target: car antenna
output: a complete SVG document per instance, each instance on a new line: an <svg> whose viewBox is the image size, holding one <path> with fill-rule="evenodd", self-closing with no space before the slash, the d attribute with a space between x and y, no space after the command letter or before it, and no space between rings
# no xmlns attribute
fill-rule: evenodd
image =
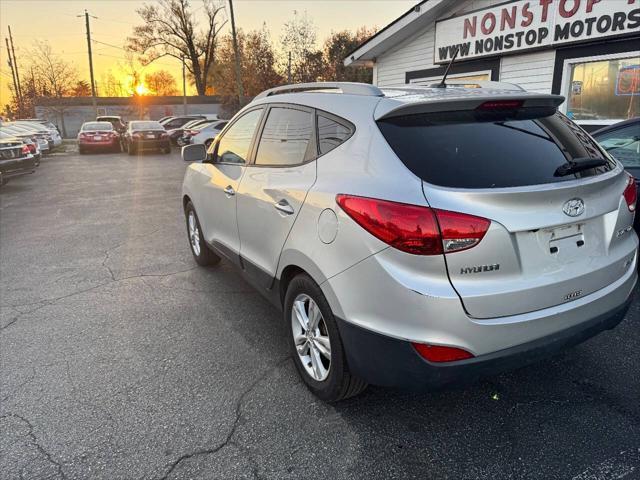
<svg viewBox="0 0 640 480"><path fill-rule="evenodd" d="M447 88L446 81L446 79L455 60L460 50L460 45L457 45L455 49L454 53L445 71L442 79L440 83L432 85L432 87L437 88Z"/></svg>

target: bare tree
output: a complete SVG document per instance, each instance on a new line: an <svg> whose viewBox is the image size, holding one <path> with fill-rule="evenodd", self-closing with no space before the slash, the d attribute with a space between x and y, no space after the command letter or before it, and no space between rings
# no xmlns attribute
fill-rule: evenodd
<svg viewBox="0 0 640 480"><path fill-rule="evenodd" d="M281 38L281 47L284 53L291 53L291 62L292 78L293 82L308 82L317 80L316 76L317 70L315 67L318 54L322 57L316 45L316 28L312 20L308 18L306 10L302 16L296 11L294 11L294 18L284 23L284 32Z"/></svg>
<svg viewBox="0 0 640 480"><path fill-rule="evenodd" d="M145 75L145 83L151 94L158 96L173 96L178 95L176 80L167 70L159 70Z"/></svg>
<svg viewBox="0 0 640 480"><path fill-rule="evenodd" d="M147 65L163 57L168 56L181 60L185 58L186 66L193 78L198 95L205 95L209 75L215 62L215 54L219 32L226 21L221 22L219 18L225 6L218 0L202 0L206 26L200 30L193 11L188 0L158 0L157 4L146 4L136 11L145 24L134 27L132 36L128 38L128 49L139 54L141 63Z"/></svg>
<svg viewBox="0 0 640 480"><path fill-rule="evenodd" d="M63 136L66 136L66 129L64 121L64 114L67 107L62 97L72 96L78 81L78 75L74 66L57 56L47 42L41 42L37 41L30 55L31 66L30 73L36 89L35 94L41 97L49 97L55 100L47 102L46 110L50 113L55 115L61 128Z"/></svg>

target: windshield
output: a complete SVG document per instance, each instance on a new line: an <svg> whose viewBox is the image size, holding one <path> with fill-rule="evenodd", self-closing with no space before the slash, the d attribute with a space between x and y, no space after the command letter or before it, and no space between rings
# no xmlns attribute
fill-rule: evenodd
<svg viewBox="0 0 640 480"><path fill-rule="evenodd" d="M85 131L91 131L106 130L110 131L114 129L111 123L107 122L92 122L90 123L86 123L82 126L82 130Z"/></svg>
<svg viewBox="0 0 640 480"><path fill-rule="evenodd" d="M411 171L425 181L435 185L457 188L489 188L512 187L560 182L597 175L610 170L615 166L585 132L563 115L557 113L547 117L519 120L480 119L472 112L448 112L411 115L378 121L379 128L396 154ZM566 175L559 175L559 167L573 160L580 161L585 159L604 160L606 164Z"/></svg>
<svg viewBox="0 0 640 480"><path fill-rule="evenodd" d="M158 121L132 121L130 124L130 131L145 130L163 130L163 128Z"/></svg>

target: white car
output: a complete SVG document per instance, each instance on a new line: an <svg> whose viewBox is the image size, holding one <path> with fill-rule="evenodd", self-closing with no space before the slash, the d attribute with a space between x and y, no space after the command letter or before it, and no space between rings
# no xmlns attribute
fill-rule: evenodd
<svg viewBox="0 0 640 480"><path fill-rule="evenodd" d="M34 121L28 120L16 120L14 123L18 125L29 126L34 127L38 129L45 129L50 135L53 142L54 147L60 146L62 143L62 138L60 134L55 126L49 122Z"/></svg>
<svg viewBox="0 0 640 480"><path fill-rule="evenodd" d="M217 136L227 124L227 121L215 121L199 125L185 131L183 138L188 137L191 144L202 144L208 148Z"/></svg>
<svg viewBox="0 0 640 480"><path fill-rule="evenodd" d="M633 177L573 121L557 111L564 97L525 91L514 85L495 82L473 82L472 89L462 85L386 88L354 83L325 83L282 86L260 94L233 118L207 151L202 145L187 145L182 152L184 160L192 161L185 173L182 199L190 248L198 265L215 265L223 257L237 266L250 283L282 310L294 362L306 386L323 400L336 401L361 392L367 384L427 388L462 382L521 366L562 351L620 323L626 314L637 280L637 236L632 228L638 191Z"/></svg>

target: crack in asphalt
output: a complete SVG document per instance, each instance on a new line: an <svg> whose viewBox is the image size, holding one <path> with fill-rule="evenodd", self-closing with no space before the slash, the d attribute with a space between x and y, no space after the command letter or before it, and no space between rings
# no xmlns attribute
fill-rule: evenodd
<svg viewBox="0 0 640 480"><path fill-rule="evenodd" d="M194 457L214 454L226 447L226 446L233 445L242 450L240 445L232 441L242 416L242 407L246 399L263 380L277 370L292 358L290 355L277 362L255 380L250 385L238 398L235 405L235 417L230 430L224 440L215 447L206 449L200 449L184 454L171 464L166 472L159 480L167 480L174 470L184 461ZM257 467L252 464L252 472L256 478L258 478Z"/></svg>
<svg viewBox="0 0 640 480"><path fill-rule="evenodd" d="M0 419L5 419L11 417L15 418L21 421L26 424L29 430L27 436L31 439L31 443L41 454L45 456L48 462L55 466L60 476L64 480L68 479L63 469L61 464L53 458L51 454L40 444L34 432L34 428L30 421L24 417L20 415L14 413L10 413L0 416Z"/></svg>
<svg viewBox="0 0 640 480"><path fill-rule="evenodd" d="M120 278L101 283L88 288L70 293L62 296L49 299L45 299L31 304L13 305L0 305L0 307L9 307L15 309L16 306L22 306L42 304L38 307L18 315L8 323L0 328L0 333L17 322L21 317L35 312L47 306L54 305L59 301L84 293L96 290L102 287L129 280L143 278L158 278L167 277L184 273L197 269L199 267L195 266L190 268L173 272L158 274L138 274Z"/></svg>

